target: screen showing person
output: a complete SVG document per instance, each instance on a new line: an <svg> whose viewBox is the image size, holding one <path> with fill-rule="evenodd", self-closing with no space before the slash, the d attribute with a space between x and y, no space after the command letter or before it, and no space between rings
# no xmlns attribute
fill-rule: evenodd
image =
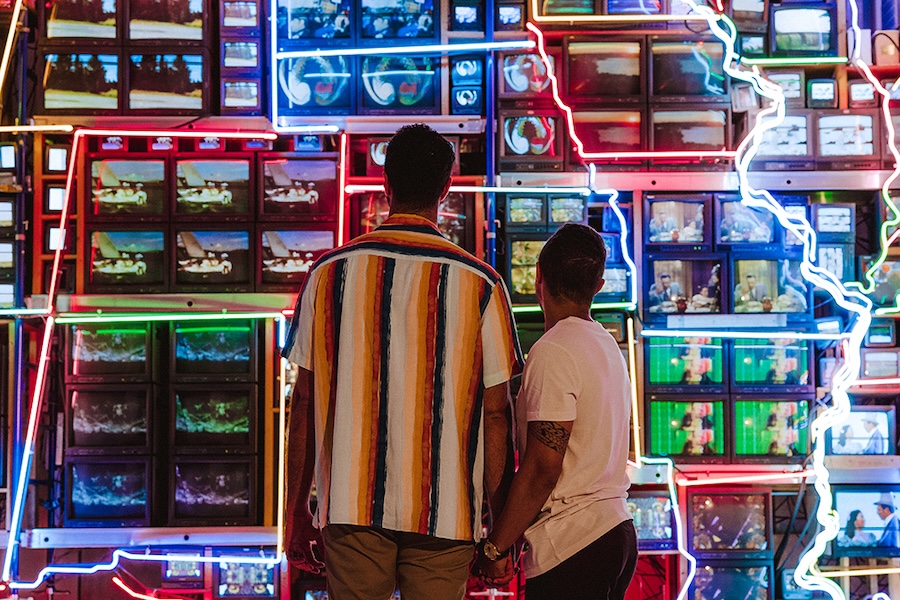
<svg viewBox="0 0 900 600"><path fill-rule="evenodd" d="M793 458L807 456L808 400L785 401L775 400L737 400L734 407L735 431L735 454L740 457L765 456L772 456Z"/></svg>
<svg viewBox="0 0 900 600"><path fill-rule="evenodd" d="M698 566L692 587L693 595L690 597L694 600L719 600L725 598L740 598L744 600L769 600L771 584L769 580L769 567L765 566L708 565Z"/></svg>
<svg viewBox="0 0 900 600"><path fill-rule="evenodd" d="M807 343L801 339L748 339L734 341L735 355L734 367L735 383L741 385L794 385L807 384L809 380L809 349Z"/></svg>
<svg viewBox="0 0 900 600"><path fill-rule="evenodd" d="M773 260L739 259L735 261L734 313L795 313L806 312L809 308L807 286L799 272L800 261L785 259Z"/></svg>
<svg viewBox="0 0 900 600"><path fill-rule="evenodd" d="M734 553L747 552L760 553L769 549L768 494L757 494L698 493L690 495L688 509L691 521L690 536L691 550L699 554L708 554L722 552Z"/></svg>
<svg viewBox="0 0 900 600"><path fill-rule="evenodd" d="M648 224L648 241L656 243L672 243L693 244L705 242L704 235L704 216L705 206L704 202L662 201L651 201L649 205L650 217Z"/></svg>
<svg viewBox="0 0 900 600"><path fill-rule="evenodd" d="M409 2L398 0L362 0L361 5L362 12L361 37L373 39L432 37L434 33L434 5L432 0L417 0Z"/></svg>
<svg viewBox="0 0 900 600"><path fill-rule="evenodd" d="M723 400L698 401L654 400L649 404L650 454L657 456L681 456L685 457L724 456L725 452L724 429L724 404Z"/></svg>
<svg viewBox="0 0 900 600"><path fill-rule="evenodd" d="M276 21L279 37L291 40L304 39L344 39L351 37L351 21L352 3L347 0L327 0L323 1L315 0L278 0L277 5Z"/></svg>
<svg viewBox="0 0 900 600"><path fill-rule="evenodd" d="M835 554L847 556L900 556L900 524L897 513L899 494L896 489L874 485L866 488L848 487L836 487L834 491L834 508L837 512L842 529L835 541Z"/></svg>
<svg viewBox="0 0 900 600"><path fill-rule="evenodd" d="M771 243L774 238L774 216L770 211L753 209L736 200L720 203L719 242L732 243Z"/></svg>
<svg viewBox="0 0 900 600"><path fill-rule="evenodd" d="M674 533L675 527L672 502L667 492L661 491L642 490L632 487L628 493L627 505L632 517L638 540L639 549L674 549L675 545Z"/></svg>
<svg viewBox="0 0 900 600"><path fill-rule="evenodd" d="M650 385L684 384L688 385L693 384L706 385L723 383L723 346L720 338L695 337L674 338L652 337L645 339L649 354L646 369Z"/></svg>
<svg viewBox="0 0 900 600"><path fill-rule="evenodd" d="M894 455L894 428L895 406L866 406L864 407L853 407L846 421L830 431L830 442L827 447L828 453L836 455Z"/></svg>
<svg viewBox="0 0 900 600"><path fill-rule="evenodd" d="M510 269L510 292L515 295L535 295L535 282L537 261L545 242L541 240L522 240L511 242Z"/></svg>
<svg viewBox="0 0 900 600"><path fill-rule="evenodd" d="M654 260L649 264L653 279L648 288L646 298L646 305L650 313L718 313L721 309L720 262L715 260Z"/></svg>

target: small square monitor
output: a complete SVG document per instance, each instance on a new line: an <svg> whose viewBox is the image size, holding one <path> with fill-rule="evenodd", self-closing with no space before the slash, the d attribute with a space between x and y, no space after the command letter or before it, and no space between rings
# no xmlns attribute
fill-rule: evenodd
<svg viewBox="0 0 900 600"><path fill-rule="evenodd" d="M118 38L117 19L117 0L111 0L95 5L91 4L87 5L79 0L62 0L45 5L46 35L47 40L61 40L85 38L103 40L114 40Z"/></svg>
<svg viewBox="0 0 900 600"><path fill-rule="evenodd" d="M742 203L740 197L734 196L718 196L718 219L716 231L716 243L722 245L772 244L775 238L775 219L773 213L767 210L749 207Z"/></svg>
<svg viewBox="0 0 900 600"><path fill-rule="evenodd" d="M542 194L528 194L520 195L508 194L506 198L505 219L505 229L511 231L541 231L547 229L547 196Z"/></svg>
<svg viewBox="0 0 900 600"><path fill-rule="evenodd" d="M477 3L473 4L454 3L452 7L452 19L450 25L451 31L484 31L484 18L482 12L482 5Z"/></svg>
<svg viewBox="0 0 900 600"><path fill-rule="evenodd" d="M807 83L807 106L810 108L837 108L838 101L837 94L837 82L833 79L810 79Z"/></svg>
<svg viewBox="0 0 900 600"><path fill-rule="evenodd" d="M766 558L772 555L772 520L771 495L765 491L729 491L712 489L688 492L689 547L694 556L706 558Z"/></svg>
<svg viewBox="0 0 900 600"><path fill-rule="evenodd" d="M656 393L692 394L719 393L727 388L723 376L725 359L722 340L718 338L698 337L650 337L643 340L647 351L646 372L647 390Z"/></svg>
<svg viewBox="0 0 900 600"><path fill-rule="evenodd" d="M675 550L677 545L675 522L673 507L668 491L663 489L656 490L633 486L628 491L627 505L632 515L635 529L637 533L639 550L645 551L660 550Z"/></svg>
<svg viewBox="0 0 900 600"><path fill-rule="evenodd" d="M563 159L560 135L563 124L555 114L543 114L537 113L515 114L500 114L500 123L502 139L500 146L500 163L508 163L513 170L558 170L561 166Z"/></svg>
<svg viewBox="0 0 900 600"><path fill-rule="evenodd" d="M178 215L212 215L245 214L250 211L251 188L250 183L250 160L217 160L189 159L191 160L176 160L175 211Z"/></svg>
<svg viewBox="0 0 900 600"><path fill-rule="evenodd" d="M174 460L172 467L170 514L170 522L174 524L221 525L254 524L256 520L255 483L255 458L205 459L193 457Z"/></svg>
<svg viewBox="0 0 900 600"><path fill-rule="evenodd" d="M260 54L259 41L249 40L238 41L234 40L222 42L222 67L230 69L247 69L256 70L260 65Z"/></svg>
<svg viewBox="0 0 900 600"><path fill-rule="evenodd" d="M800 272L801 261L797 258L788 258L784 257L763 259L740 255L734 259L733 280L733 309L735 313L808 313L810 309L810 285L806 283Z"/></svg>
<svg viewBox="0 0 900 600"><path fill-rule="evenodd" d="M7 144L0 144L0 170L7 171L12 171L16 169L17 159L17 146L12 143Z"/></svg>
<svg viewBox="0 0 900 600"><path fill-rule="evenodd" d="M222 3L221 13L222 27L229 31L236 29L246 29L251 30L258 29L259 25L258 5L256 1L230 0L224 0Z"/></svg>
<svg viewBox="0 0 900 600"><path fill-rule="evenodd" d="M202 554L202 550L192 554L185 550L180 550L169 554L170 560L164 562L161 577L162 587L167 588L195 589L202 588L205 582L204 573L204 563L197 560Z"/></svg>
<svg viewBox="0 0 900 600"><path fill-rule="evenodd" d="M737 396L734 405L734 420L735 424L734 455L736 459L743 460L769 462L780 462L784 461L799 462L806 458L808 447L809 400L805 398L793 399L787 397L771 398L745 397Z"/></svg>
<svg viewBox="0 0 900 600"><path fill-rule="evenodd" d="M260 552L252 553L248 552L234 553L227 550L219 550L220 561L215 568L213 596L216 600L234 599L239 600L247 600L255 598L277 598L278 569L274 564L241 562L240 558L248 556L256 558L261 556ZM228 562L227 556L234 556L234 562Z"/></svg>
<svg viewBox="0 0 900 600"><path fill-rule="evenodd" d="M767 20L766 0L732 0L731 5L731 17L735 24L738 31L743 32L749 31L754 32L760 31L766 32Z"/></svg>
<svg viewBox="0 0 900 600"><path fill-rule="evenodd" d="M835 241L849 243L855 243L856 237L856 206L852 204L813 204L813 223L819 241Z"/></svg>
<svg viewBox="0 0 900 600"><path fill-rule="evenodd" d="M98 217L118 215L133 215L161 216L165 215L167 198L166 162L162 160L95 159L90 161L91 181L91 214Z"/></svg>
<svg viewBox="0 0 900 600"><path fill-rule="evenodd" d="M647 422L648 450L651 455L673 457L690 462L701 462L724 461L727 455L725 400L718 398L703 398L651 396L647 404L648 418Z"/></svg>
<svg viewBox="0 0 900 600"><path fill-rule="evenodd" d="M663 258L660 254L649 258L645 265L645 309L649 316L682 313L718 313L722 311L722 262L718 259Z"/></svg>
<svg viewBox="0 0 900 600"><path fill-rule="evenodd" d="M745 34L739 36L739 47L740 55L750 58L760 58L766 56L766 39L764 35L759 35Z"/></svg>
<svg viewBox="0 0 900 600"><path fill-rule="evenodd" d="M540 55L536 53L508 53L501 56L499 68L502 74L499 80L498 97L503 98L551 97L551 81L548 74L548 70ZM551 65L555 64L552 56L549 56Z"/></svg>
<svg viewBox="0 0 900 600"><path fill-rule="evenodd" d="M872 274L875 287L869 295L875 305L881 307L895 305L898 292L900 292L900 258L893 256L889 256ZM865 276L875 263L874 257L860 257L860 277Z"/></svg>
<svg viewBox="0 0 900 600"><path fill-rule="evenodd" d="M580 196L551 196L549 200L550 204L549 210L550 218L550 226L551 230L566 223L585 223L587 216L587 197L579 195Z"/></svg>
<svg viewBox="0 0 900 600"><path fill-rule="evenodd" d="M891 318L877 318L872 320L869 328L866 334L864 343L865 347L895 347L897 339L895 321Z"/></svg>
<svg viewBox="0 0 900 600"><path fill-rule="evenodd" d="M495 22L495 27L497 31L520 31L524 29L525 13L525 9L524 4L497 4L497 14Z"/></svg>
<svg viewBox="0 0 900 600"><path fill-rule="evenodd" d="M878 106L881 96L877 93L873 84L867 81L852 81L848 83L849 108L873 108Z"/></svg>
<svg viewBox="0 0 900 600"><path fill-rule="evenodd" d="M770 52L772 57L812 57L835 56L837 52L837 7L835 3L822 1L808 2L774 2L770 4L769 30Z"/></svg>
<svg viewBox="0 0 900 600"><path fill-rule="evenodd" d="M44 171L48 173L64 173L68 171L69 161L69 154L71 150L71 146L67 145L54 145L47 146L45 153L45 160Z"/></svg>
<svg viewBox="0 0 900 600"><path fill-rule="evenodd" d="M861 359L861 379L872 379L895 378L900 374L900 357L896 348L886 348L882 349L863 349Z"/></svg>
<svg viewBox="0 0 900 600"><path fill-rule="evenodd" d="M264 217L276 218L280 220L295 219L317 220L334 218L337 209L338 185L337 161L333 160L310 159L294 156L264 157L262 166L263 184L262 213Z"/></svg>
<svg viewBox="0 0 900 600"><path fill-rule="evenodd" d="M826 453L832 455L897 455L896 440L895 405L853 405L848 418L841 424L831 428L826 433Z"/></svg>

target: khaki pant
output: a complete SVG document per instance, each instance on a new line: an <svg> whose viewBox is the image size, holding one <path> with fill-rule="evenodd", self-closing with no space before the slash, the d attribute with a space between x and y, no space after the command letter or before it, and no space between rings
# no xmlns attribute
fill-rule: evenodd
<svg viewBox="0 0 900 600"><path fill-rule="evenodd" d="M459 600L464 597L470 564L474 557L474 543L447 540L425 535L393 531L380 528L348 525L328 525L323 530L328 595L330 600L387 600L399 588L402 600Z"/></svg>

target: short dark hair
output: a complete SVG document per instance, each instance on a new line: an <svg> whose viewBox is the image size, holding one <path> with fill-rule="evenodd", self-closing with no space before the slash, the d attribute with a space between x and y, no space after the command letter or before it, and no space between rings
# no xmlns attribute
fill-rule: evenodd
<svg viewBox="0 0 900 600"><path fill-rule="evenodd" d="M581 303L591 301L604 275L606 259L606 249L602 237L592 228L584 225L571 223L563 226L545 243L538 260L542 277L550 294L555 297Z"/></svg>
<svg viewBox="0 0 900 600"><path fill-rule="evenodd" d="M455 156L452 145L437 132L425 124L419 123L400 127L387 146L384 169L392 192L392 206L413 210L429 209L437 205L444 187L449 179Z"/></svg>

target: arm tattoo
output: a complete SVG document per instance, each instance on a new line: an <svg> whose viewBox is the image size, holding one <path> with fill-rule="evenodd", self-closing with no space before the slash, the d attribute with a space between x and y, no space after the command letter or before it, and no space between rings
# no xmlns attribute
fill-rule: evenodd
<svg viewBox="0 0 900 600"><path fill-rule="evenodd" d="M542 443L554 451L564 454L566 450L570 435L570 432L556 422L550 421L531 421L528 425L528 431Z"/></svg>

